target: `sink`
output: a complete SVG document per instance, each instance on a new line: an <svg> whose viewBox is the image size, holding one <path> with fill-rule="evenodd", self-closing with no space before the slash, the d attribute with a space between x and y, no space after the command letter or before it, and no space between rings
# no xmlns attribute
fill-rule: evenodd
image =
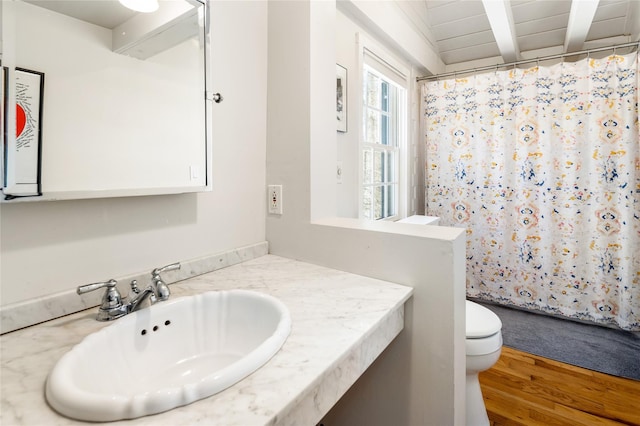
<svg viewBox="0 0 640 426"><path fill-rule="evenodd" d="M233 385L261 367L280 349L290 333L291 321L287 307L274 297L254 291L231 290L207 292L197 295L169 300L135 312L88 336L60 359L48 376L46 386L46 398L52 408L70 418L89 421L110 421L134 418L157 413L188 404L219 392Z"/></svg>

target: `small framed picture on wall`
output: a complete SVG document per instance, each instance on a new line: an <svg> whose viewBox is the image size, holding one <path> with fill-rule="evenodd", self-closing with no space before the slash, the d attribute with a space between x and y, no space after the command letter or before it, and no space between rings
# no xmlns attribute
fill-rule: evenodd
<svg viewBox="0 0 640 426"><path fill-rule="evenodd" d="M15 130L11 127L11 132L15 131L15 139L9 132L6 126L7 117L2 119L5 121L3 148L5 154L3 167L4 175L3 192L6 200L10 200L18 197L42 195L41 188L42 124L44 85L44 73L16 67L12 87L5 85L3 99L5 117L7 112L7 98L9 90L13 91L11 101L15 101ZM8 70L4 68L4 75L6 80Z"/></svg>
<svg viewBox="0 0 640 426"><path fill-rule="evenodd" d="M342 132L347 132L347 69L336 63L336 103L337 125L337 131Z"/></svg>

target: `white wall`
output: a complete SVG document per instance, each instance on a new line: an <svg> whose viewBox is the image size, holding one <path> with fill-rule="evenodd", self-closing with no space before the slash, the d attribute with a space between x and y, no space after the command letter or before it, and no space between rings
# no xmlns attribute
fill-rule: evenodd
<svg viewBox="0 0 640 426"><path fill-rule="evenodd" d="M391 223L374 223L316 219L336 213L335 162L337 155L335 129L335 2L231 2L213 1L214 90L221 92L226 100L214 109L214 188L213 193L21 204L1 206L1 301L2 305L70 289L80 284L147 270L165 263L218 252L264 240L265 232L273 253L413 286L416 293L407 310L406 329L330 414L332 424L410 425L464 423L464 233L459 229ZM267 182L284 184L284 216L268 216L265 227L265 172Z"/></svg>
<svg viewBox="0 0 640 426"><path fill-rule="evenodd" d="M272 253L412 286L416 292L407 313L406 329L327 417L327 425L358 424L382 425L459 424L464 423L464 326L465 273L464 264L464 231L459 229L329 218L336 215L335 160L338 153L335 126L335 49L336 17L335 2L270 1L268 15L269 23L267 153L267 184L283 184L284 214L267 216L267 237Z"/></svg>
<svg viewBox="0 0 640 426"><path fill-rule="evenodd" d="M363 30L357 26L341 12L336 11L336 62L347 69L347 133L336 132L337 152L337 159L342 162L342 183L337 185L337 216L357 218L359 213L358 209L359 191L359 127L362 126L360 116L362 99L360 95L361 91L362 79L359 71L358 54L356 40L356 33Z"/></svg>
<svg viewBox="0 0 640 426"><path fill-rule="evenodd" d="M337 10L336 15L336 62L348 70L347 94L348 98L347 117L348 129L347 133L337 132L337 160L342 164L342 183L336 185L337 213L339 217L358 218L359 198L360 143L362 136L362 123L361 119L362 109L362 46L365 39L369 49L375 47L377 53L409 70L408 104L409 108L409 131L406 149L410 160L406 163L407 185L406 216L424 213L424 179L422 156L424 141L420 128L420 104L418 84L414 78L424 74L424 68L412 62L412 57L404 52L400 52L382 38L377 37L375 32L366 28L365 23L359 21L357 16ZM403 17L397 8L399 19Z"/></svg>
<svg viewBox="0 0 640 426"><path fill-rule="evenodd" d="M265 165L266 125L267 5L262 2L214 2L212 34L214 90L223 94L224 101L213 108L214 143L213 154L213 191L208 193L141 197L13 204L0 204L1 247L0 304L5 305L71 289L82 284L150 270L155 267L179 260L185 260L236 248L265 240Z"/></svg>

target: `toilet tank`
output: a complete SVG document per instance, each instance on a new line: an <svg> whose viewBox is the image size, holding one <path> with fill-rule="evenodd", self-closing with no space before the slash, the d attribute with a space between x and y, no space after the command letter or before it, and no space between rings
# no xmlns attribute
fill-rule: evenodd
<svg viewBox="0 0 640 426"><path fill-rule="evenodd" d="M413 215L406 218L396 221L399 223L408 223L426 225L439 225L439 217L432 216L418 215Z"/></svg>

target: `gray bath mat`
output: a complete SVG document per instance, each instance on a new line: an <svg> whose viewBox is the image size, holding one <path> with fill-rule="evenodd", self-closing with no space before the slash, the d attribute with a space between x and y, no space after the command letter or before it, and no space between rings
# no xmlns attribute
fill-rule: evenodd
<svg viewBox="0 0 640 426"><path fill-rule="evenodd" d="M505 346L566 363L611 375L640 380L640 333L618 330L590 324L582 323L528 311L506 307L477 300L473 300L498 314L503 324L502 333Z"/></svg>

